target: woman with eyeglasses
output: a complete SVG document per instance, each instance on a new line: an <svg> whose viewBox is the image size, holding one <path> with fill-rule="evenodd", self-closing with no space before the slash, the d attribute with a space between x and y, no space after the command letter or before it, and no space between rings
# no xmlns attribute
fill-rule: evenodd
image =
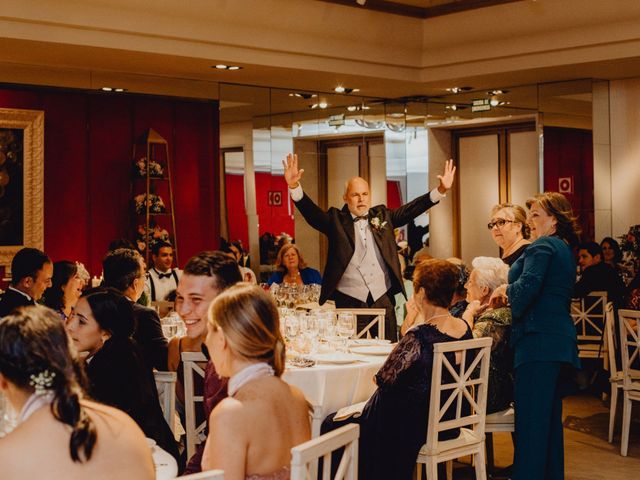
<svg viewBox="0 0 640 480"><path fill-rule="evenodd" d="M492 208L491 215L491 219L487 226L491 233L493 239L502 251L501 259L510 266L519 258L530 243L529 239L529 230L526 220L526 213L521 206L505 203L496 205Z"/></svg>

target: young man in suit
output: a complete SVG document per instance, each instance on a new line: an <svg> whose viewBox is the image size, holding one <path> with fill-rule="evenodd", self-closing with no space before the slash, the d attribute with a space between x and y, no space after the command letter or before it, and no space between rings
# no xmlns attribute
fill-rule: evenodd
<svg viewBox="0 0 640 480"><path fill-rule="evenodd" d="M149 366L161 371L167 371L167 340L163 334L159 317L156 311L136 303L144 291L146 275L144 261L141 255L135 250L123 248L107 253L103 261L104 287L111 287L123 293L133 304L134 316L137 324L133 337L141 348L145 360Z"/></svg>
<svg viewBox="0 0 640 480"><path fill-rule="evenodd" d="M12 280L10 285L0 300L0 318L7 315L17 308L23 306L32 306L41 298L45 290L52 285L53 265L48 256L43 252L35 248L26 247L17 252L12 261L11 268Z"/></svg>
<svg viewBox="0 0 640 480"><path fill-rule="evenodd" d="M625 290L625 286L622 280L614 268L603 261L603 254L601 246L595 242L584 242L578 248L578 261L581 273L581 277L574 287L574 296L578 298L586 297L590 293L596 291L603 291L607 293L607 300L613 302L615 309L621 308Z"/></svg>
<svg viewBox="0 0 640 480"><path fill-rule="evenodd" d="M405 294L393 231L423 213L441 200L453 183L455 171L452 160L446 162L443 175L438 176L440 183L437 188L396 209L389 209L383 205L371 207L369 185L363 178L355 177L346 182L343 199L345 203L342 209L332 208L324 212L303 192L300 183L304 170L298 169L298 156L289 154L284 162L284 174L292 198L301 214L311 226L328 237L330 254L324 271L320 300L321 304L332 298L338 308L386 308L385 337L393 341L397 340L397 331L394 307L394 294L401 292Z"/></svg>
<svg viewBox="0 0 640 480"><path fill-rule="evenodd" d="M169 243L164 241L160 241L153 244L151 251L151 255L152 265L147 274L146 280L151 297L151 301L161 301L166 300L167 294L176 289L178 285L179 279L182 274L181 270L177 268L172 268L174 256L173 246Z"/></svg>

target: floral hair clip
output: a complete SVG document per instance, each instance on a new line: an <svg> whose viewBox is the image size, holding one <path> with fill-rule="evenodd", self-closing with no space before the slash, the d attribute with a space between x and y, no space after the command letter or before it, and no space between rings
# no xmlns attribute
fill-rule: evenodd
<svg viewBox="0 0 640 480"><path fill-rule="evenodd" d="M52 387L54 379L56 375L55 372L51 372L48 370L43 370L41 373L35 374L30 375L30 380L29 385L35 388L35 395L43 395Z"/></svg>

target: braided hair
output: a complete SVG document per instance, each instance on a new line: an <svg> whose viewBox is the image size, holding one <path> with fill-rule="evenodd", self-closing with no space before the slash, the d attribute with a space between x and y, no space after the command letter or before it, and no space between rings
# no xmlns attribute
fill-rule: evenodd
<svg viewBox="0 0 640 480"><path fill-rule="evenodd" d="M71 434L69 442L70 456L74 462L83 463L90 459L97 438L95 425L80 403L82 396L82 387L87 383L81 366L76 358L72 356L67 335L58 314L49 308L41 306L30 306L21 308L0 320L0 373L17 387L26 391L33 391L33 377L45 375L50 379L45 388L53 394L53 400L50 408L55 419L71 427Z"/></svg>

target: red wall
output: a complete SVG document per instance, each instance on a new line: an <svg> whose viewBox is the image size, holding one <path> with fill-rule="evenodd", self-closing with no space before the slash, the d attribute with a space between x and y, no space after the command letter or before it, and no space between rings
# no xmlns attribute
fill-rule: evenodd
<svg viewBox="0 0 640 480"><path fill-rule="evenodd" d="M592 132L588 130L553 127L544 127L544 191L559 191L559 179L566 177L571 178L572 188L571 193L564 193L571 203L575 214L577 214L582 228L582 240L593 240L595 235L594 216L594 202L593 153Z"/></svg>
<svg viewBox="0 0 640 480"><path fill-rule="evenodd" d="M168 141L174 179L174 194L180 263L182 267L190 256L203 249L217 248L219 208L216 194L219 130L217 101L202 102L138 95L44 89L27 89L0 88L0 107L45 110L44 249L53 260L69 259L83 262L94 276L101 271L101 260L111 240L121 237L132 237L132 227L135 223L131 206L132 185L131 180L133 142L149 128L153 128Z"/></svg>

